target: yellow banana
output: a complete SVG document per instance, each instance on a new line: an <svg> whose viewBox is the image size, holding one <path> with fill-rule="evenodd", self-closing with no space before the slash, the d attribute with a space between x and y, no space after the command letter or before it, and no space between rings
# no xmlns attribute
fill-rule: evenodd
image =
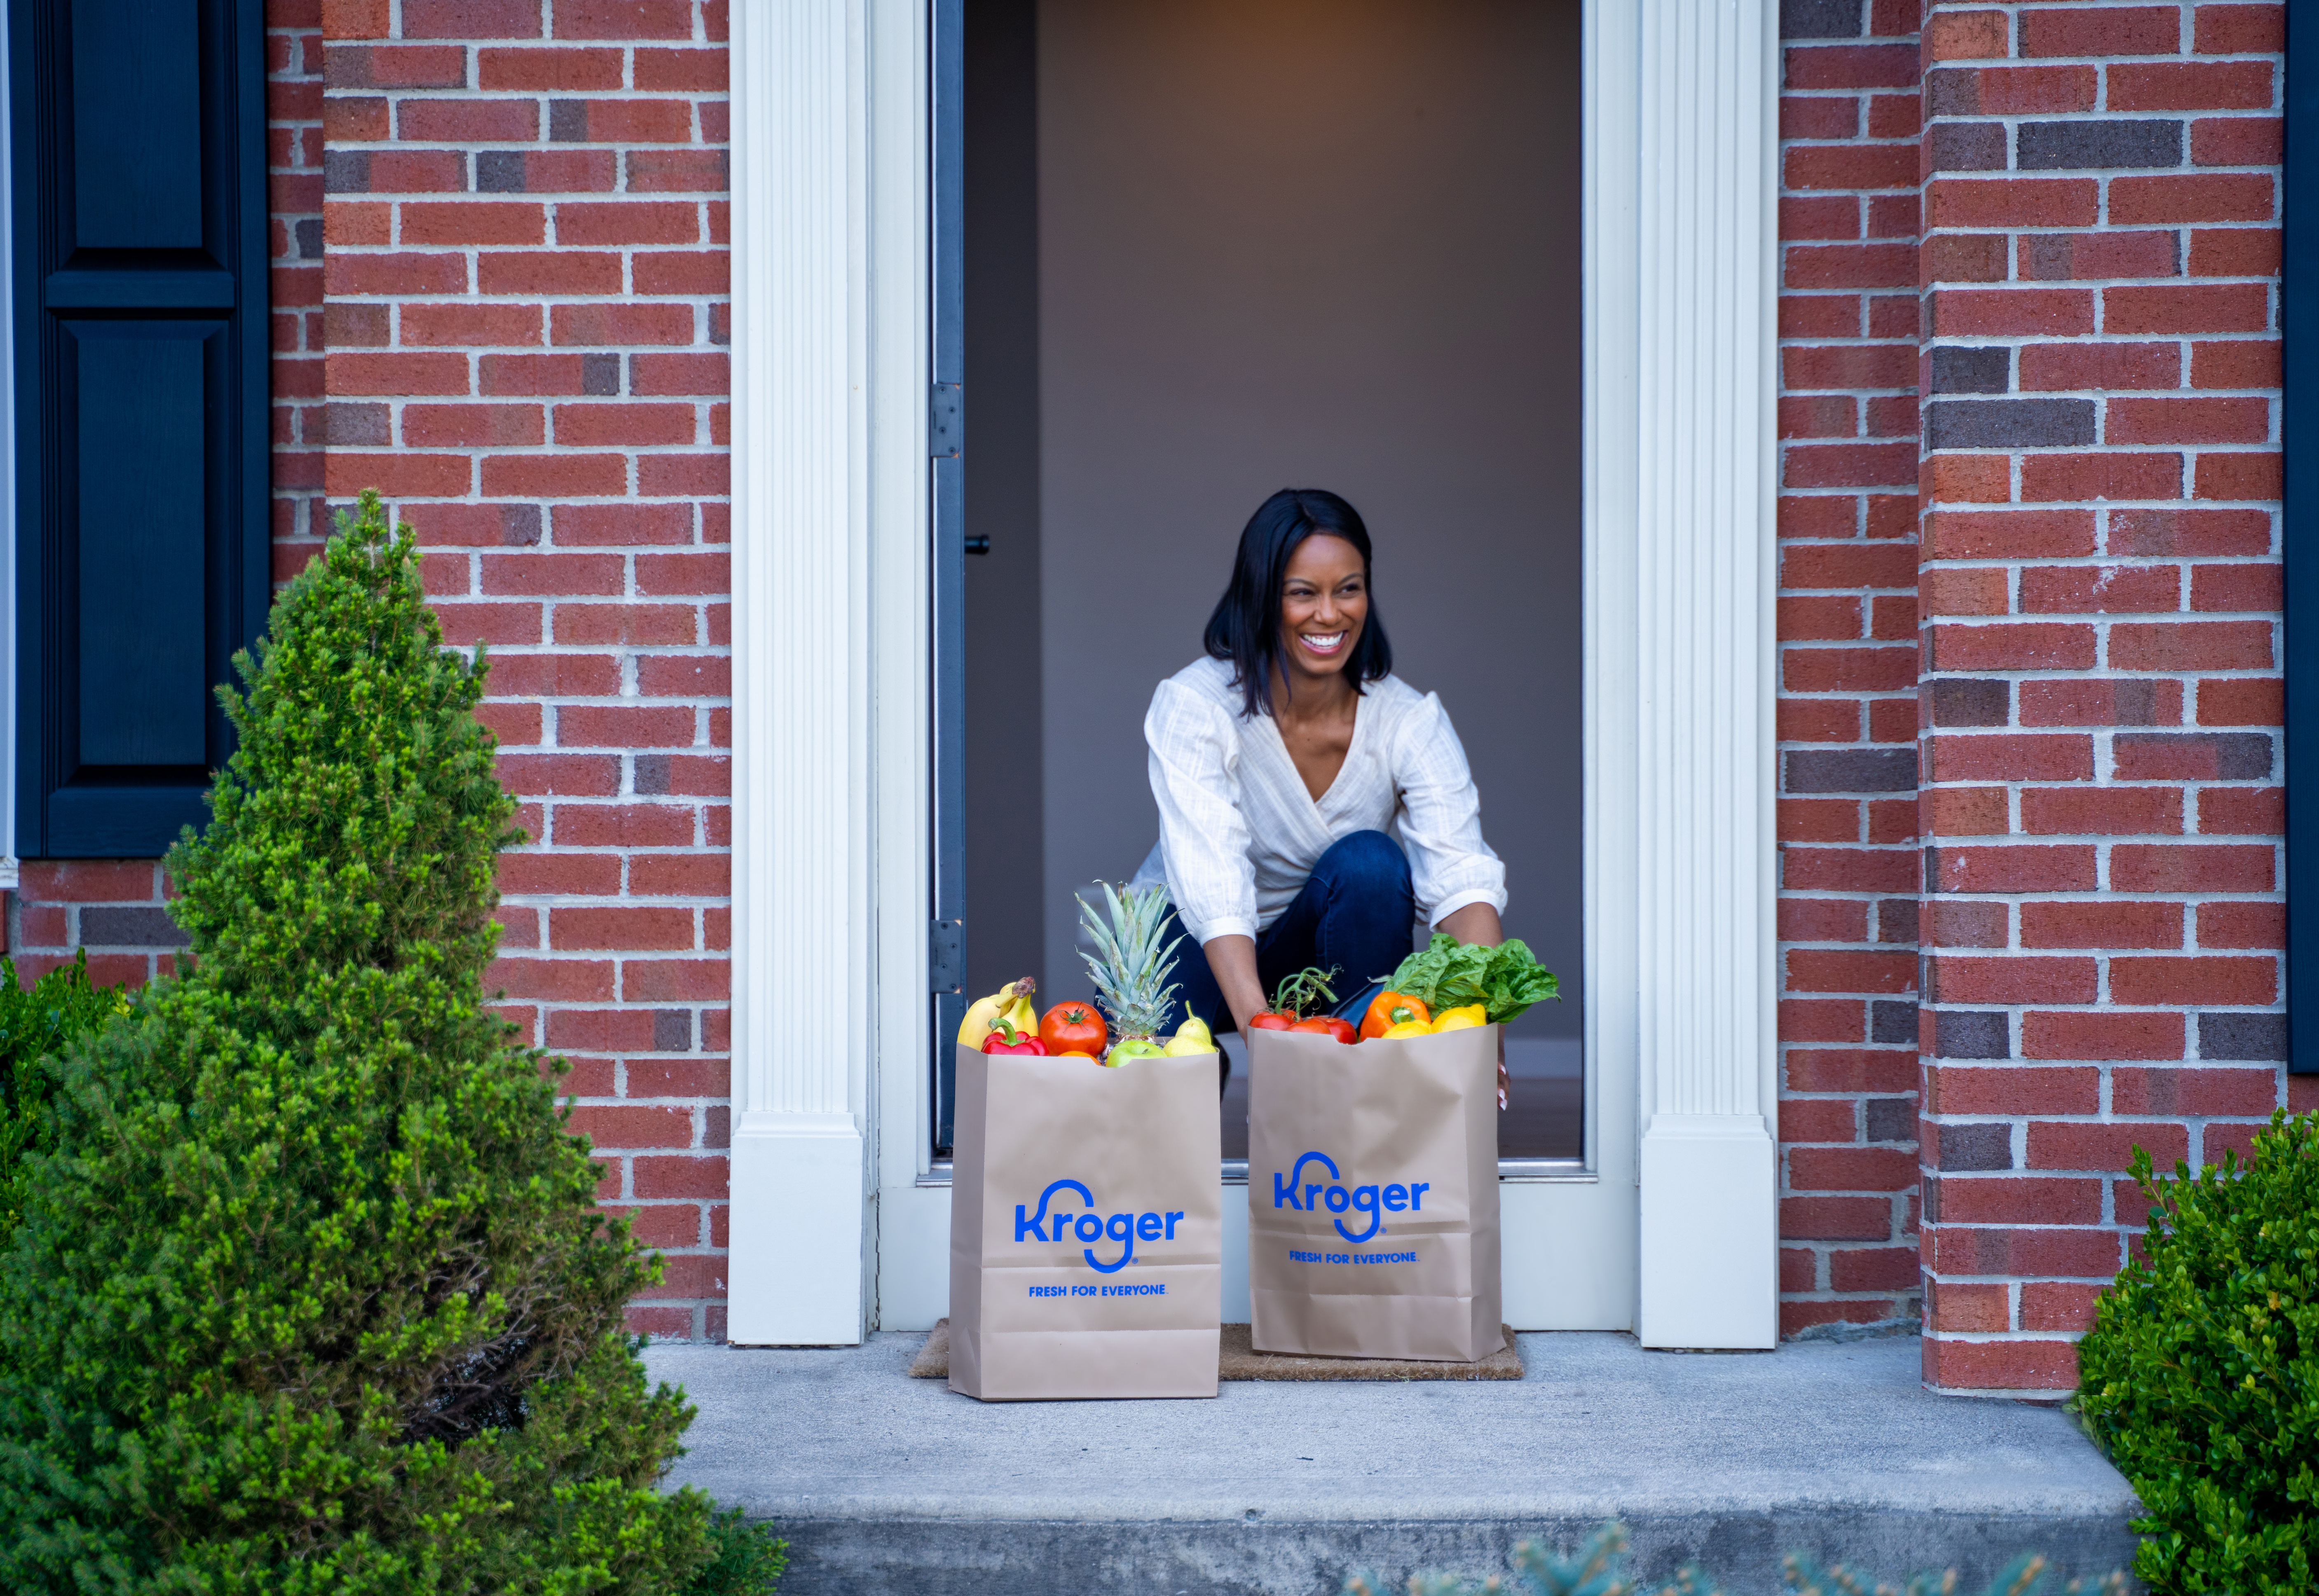
<svg viewBox="0 0 2319 1596"><path fill-rule="evenodd" d="M1036 989L1034 979L1026 977L1001 987L997 992L975 1001L967 1011L957 1035L958 1043L978 1051L1003 1016L1017 1030L1036 1036L1039 1019L1029 1000Z"/></svg>

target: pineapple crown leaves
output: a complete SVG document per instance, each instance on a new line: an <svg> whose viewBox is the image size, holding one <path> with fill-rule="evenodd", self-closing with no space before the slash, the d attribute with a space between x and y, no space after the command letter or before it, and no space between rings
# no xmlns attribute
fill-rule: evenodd
<svg viewBox="0 0 2319 1596"><path fill-rule="evenodd" d="M437 949L451 973L480 972L496 942L494 855L521 837L510 825L516 806L493 778L494 737L473 716L483 694L488 663L447 651L421 590L417 546L408 526L392 527L374 490L339 517L339 534L281 594L254 652L234 656L244 690L217 690L239 744L208 795L213 820L202 836L187 830L167 861L179 895L172 915L190 935L193 960L229 983L351 962L393 969L419 944Z"/></svg>
<svg viewBox="0 0 2319 1596"><path fill-rule="evenodd" d="M1103 886L1105 913L1101 915L1083 898L1078 900L1082 923L1096 945L1096 953L1081 952L1094 982L1101 1005L1111 1014L1119 1037L1152 1036L1161 1027L1178 985L1164 982L1177 966L1173 954L1184 939L1179 935L1161 947L1160 941L1169 923L1169 900L1164 885L1144 889L1115 888L1106 881Z"/></svg>

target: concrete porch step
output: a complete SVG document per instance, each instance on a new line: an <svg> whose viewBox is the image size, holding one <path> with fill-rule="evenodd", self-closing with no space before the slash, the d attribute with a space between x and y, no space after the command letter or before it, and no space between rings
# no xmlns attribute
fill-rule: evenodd
<svg viewBox="0 0 2319 1596"><path fill-rule="evenodd" d="M1622 1334L1523 1335L1521 1382L1388 1384L1226 1384L1216 1401L983 1405L905 1374L923 1336L886 1333L854 1349L781 1350L662 1345L645 1354L654 1375L685 1385L700 1410L676 1476L778 1526L792 1545L782 1596L1336 1595L1347 1571L1502 1571L1512 1543L1534 1536L1571 1546L1610 1516L1629 1523L1639 1573L1658 1579L1697 1557L1742 1596L1776 1591L1781 1555L1797 1549L1893 1575L1955 1565L1975 1590L2019 1550L2043 1550L2072 1574L2131 1565L2133 1492L2063 1413L2053 1408L1935 1397L1920 1389L1916 1339L1791 1344L1764 1355L1646 1353Z"/></svg>

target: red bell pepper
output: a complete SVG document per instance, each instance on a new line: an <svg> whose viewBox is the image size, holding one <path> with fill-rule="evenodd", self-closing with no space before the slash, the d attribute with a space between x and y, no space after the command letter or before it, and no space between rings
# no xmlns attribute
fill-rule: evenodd
<svg viewBox="0 0 2319 1596"><path fill-rule="evenodd" d="M1019 1032L1008 1022L1003 1018L997 1023L981 1049L986 1054L1009 1054L1047 1056L1048 1049L1039 1037L1027 1032Z"/></svg>

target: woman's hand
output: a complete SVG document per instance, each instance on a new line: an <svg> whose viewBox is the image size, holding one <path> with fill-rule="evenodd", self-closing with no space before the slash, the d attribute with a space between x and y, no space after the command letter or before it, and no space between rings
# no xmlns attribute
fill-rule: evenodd
<svg viewBox="0 0 2319 1596"><path fill-rule="evenodd" d="M1203 948L1223 996L1242 1037L1250 1035L1252 1018L1269 1005L1261 986L1254 940L1243 934L1226 934L1205 942Z"/></svg>
<svg viewBox="0 0 2319 1596"><path fill-rule="evenodd" d="M1464 944L1495 947L1504 941L1502 923L1496 909L1487 903L1473 903L1457 910L1439 922L1436 928ZM1505 1060L1503 1027L1498 1029L1498 1105L1502 1112L1508 1105L1510 1079Z"/></svg>

